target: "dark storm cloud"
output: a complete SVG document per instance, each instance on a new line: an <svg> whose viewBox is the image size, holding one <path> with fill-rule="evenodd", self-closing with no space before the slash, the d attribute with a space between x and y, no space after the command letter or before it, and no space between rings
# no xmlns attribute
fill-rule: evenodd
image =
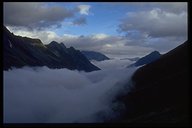
<svg viewBox="0 0 192 128"><path fill-rule="evenodd" d="M66 19L69 18L73 17L78 10L76 9L70 10L66 8L58 6L54 6L50 7L44 3L40 3L24 2L5 2L4 5L4 12L3 10L4 16L4 23L5 25L14 26L22 26L33 29L36 28L40 29L41 28L46 28L51 26L56 25L56 27L59 27L61 22Z"/></svg>

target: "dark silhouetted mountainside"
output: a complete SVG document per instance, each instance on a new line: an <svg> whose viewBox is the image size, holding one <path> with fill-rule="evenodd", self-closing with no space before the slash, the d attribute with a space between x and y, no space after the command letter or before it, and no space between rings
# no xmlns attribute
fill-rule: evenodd
<svg viewBox="0 0 192 128"><path fill-rule="evenodd" d="M46 66L50 68L67 68L72 70L76 69L79 70L83 70L88 72L90 71L99 70L99 68L95 66L91 63L89 61L80 51L73 48L66 48L64 44L62 43L58 43L54 41L47 45L45 45L38 39L34 39L25 37L17 36L9 32L9 31L5 26L3 29L3 60L4 66L3 64L3 69L6 70L10 69L12 67L17 67L19 68L25 66Z"/></svg>
<svg viewBox="0 0 192 128"><path fill-rule="evenodd" d="M140 66L146 64L148 64L160 58L161 54L157 51L154 51L149 54L139 59L135 64L135 66Z"/></svg>
<svg viewBox="0 0 192 128"><path fill-rule="evenodd" d="M141 66L145 64L148 64L160 58L161 54L157 51L154 51L149 54L139 59L133 64L128 66L129 67L134 66L138 67L136 66Z"/></svg>
<svg viewBox="0 0 192 128"><path fill-rule="evenodd" d="M98 52L92 51L80 51L90 60L94 60L98 61L109 60L109 58L103 54Z"/></svg>
<svg viewBox="0 0 192 128"><path fill-rule="evenodd" d="M128 108L126 113L124 113L124 118L120 122L132 124L151 124L158 126L158 125L175 126L188 126L190 121L189 122L190 116L189 105L190 97L189 93L190 89L190 84L189 82L190 78L189 58L190 60L189 53L189 42L185 42L185 43L181 45L167 53L163 55L157 60L138 69L134 74L132 78L135 87L133 88L131 92L124 96L118 98L118 100L122 101L126 106Z"/></svg>

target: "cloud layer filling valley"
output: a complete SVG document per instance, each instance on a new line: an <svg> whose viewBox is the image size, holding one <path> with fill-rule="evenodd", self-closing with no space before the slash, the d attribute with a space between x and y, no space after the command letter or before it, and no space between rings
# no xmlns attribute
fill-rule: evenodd
<svg viewBox="0 0 192 128"><path fill-rule="evenodd" d="M82 123L93 122L102 122L104 118L109 118L113 116L119 114L113 112L112 108L113 106L112 101L117 93L121 93L124 89L124 84L128 82L135 69L117 69L117 68L105 70L91 72L89 73L76 71L72 71L67 69L50 69L46 67L42 67L34 68L25 67L21 69L15 69L7 71L4 71L4 122L7 123L73 123L78 122Z"/></svg>

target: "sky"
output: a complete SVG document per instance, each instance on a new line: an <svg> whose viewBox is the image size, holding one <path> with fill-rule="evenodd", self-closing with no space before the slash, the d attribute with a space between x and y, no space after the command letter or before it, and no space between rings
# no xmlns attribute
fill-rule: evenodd
<svg viewBox="0 0 192 128"><path fill-rule="evenodd" d="M3 4L4 24L8 29L16 35L25 36L33 38L39 38L45 44L47 44L54 40L55 41L64 43L68 47L72 46L80 50L91 50L101 52L111 57L132 57L143 56L155 50L159 51L161 53L165 53L186 41L187 39L187 2L135 2L25 2L4 2Z"/></svg>

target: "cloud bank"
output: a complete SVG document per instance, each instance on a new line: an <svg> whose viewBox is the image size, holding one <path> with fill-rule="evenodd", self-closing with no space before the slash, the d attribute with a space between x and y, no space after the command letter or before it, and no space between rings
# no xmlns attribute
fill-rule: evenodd
<svg viewBox="0 0 192 128"><path fill-rule="evenodd" d="M135 62L133 61L131 61L127 59L123 59L123 57L121 61L119 58L113 58L113 59L101 61L100 62L98 61L93 61L95 60L91 61L91 62L98 67L103 70L111 70L115 68L118 69L126 68L127 66Z"/></svg>
<svg viewBox="0 0 192 128"><path fill-rule="evenodd" d="M91 50L100 52L112 57L125 55L128 57L142 56L156 50L163 54L174 48L187 40L187 20L188 16L187 11L187 2L119 2L115 3L109 2L105 2L99 5L105 6L106 10L102 11L102 14L112 14L112 10L106 8L109 7L114 8L127 7L126 12L120 9L114 10L122 13L121 16L114 15L114 19L109 19L109 24L113 23L114 30L117 30L115 35L106 34L107 31L102 26L100 33L94 33L94 28L91 26L96 24L101 25L99 23L92 21L96 17L98 17L98 21L102 21L103 17L99 17L99 10L103 8L95 4L86 5L81 3L72 3L68 4L62 3L57 4L53 3L13 3L15 2L9 3L4 2L4 23L14 34L36 38L40 38L43 43L47 44L54 40L58 42L63 42L68 47L72 46L80 50ZM80 35L83 33L90 30L88 29L92 29L90 35ZM92 9L94 15L90 16L90 10ZM79 32L77 35L71 34ZM29 30L30 27L33 31ZM81 26L82 28L76 27ZM88 23L86 18L88 18Z"/></svg>
<svg viewBox="0 0 192 128"><path fill-rule="evenodd" d="M121 24L119 25L120 31L124 32L139 31L142 33L144 33L151 37L158 37L177 36L185 36L187 33L187 16L186 12L182 12L178 14L167 12L159 8L155 8L149 11L131 12L127 13L127 17L124 19L123 19Z"/></svg>
<svg viewBox="0 0 192 128"><path fill-rule="evenodd" d="M187 33L188 29L187 22L188 17L187 16L187 3L182 3L178 2L172 3L156 3L151 2L153 3L143 3L140 10L132 12L127 12L127 13L124 18L121 19L117 31L121 33L125 34L125 36L130 41L127 41L126 45L137 45L141 46L150 47L158 50L159 51L166 52L174 48L172 46L176 46L182 43L187 40Z"/></svg>
<svg viewBox="0 0 192 128"><path fill-rule="evenodd" d="M68 69L55 69L55 70L45 67L33 68L25 67L21 69L15 69L8 71L4 71L4 95L4 123L80 123L97 122L101 122L106 119L108 119L119 115L113 111L113 110L117 104L111 103L117 93L122 93L124 88L124 84L129 81L130 77L136 69L117 69L101 71L90 72L90 73L67 70Z"/></svg>
<svg viewBox="0 0 192 128"><path fill-rule="evenodd" d="M76 17L76 15L79 11L87 15L90 7L88 8L83 7L82 9L74 8L70 9L64 6L59 6L57 5L53 6L49 6L49 3L37 2L4 2L3 10L4 20L4 24L8 26L11 26L24 27L31 30L35 30L35 29L39 30L43 30L47 28L56 27L60 27L62 26L62 22L66 20L67 19L71 19ZM78 18L75 20L75 24L82 24L86 23L86 19L84 18Z"/></svg>

